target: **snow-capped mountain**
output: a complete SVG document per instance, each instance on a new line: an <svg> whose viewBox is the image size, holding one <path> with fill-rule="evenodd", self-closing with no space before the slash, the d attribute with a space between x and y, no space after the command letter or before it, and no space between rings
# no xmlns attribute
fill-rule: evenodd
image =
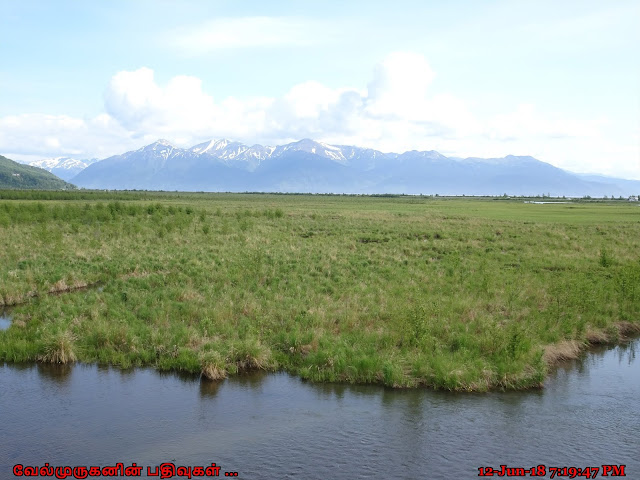
<svg viewBox="0 0 640 480"><path fill-rule="evenodd" d="M333 193L388 193L462 195L536 195L545 194L575 196L627 195L639 193L611 182L605 183L587 180L531 157L509 156L502 158L449 158L435 151L410 151L399 154L343 145L331 145L306 139L279 146L246 145L240 142L223 139L208 141L186 149L177 147L163 139L136 150L114 156L89 165L72 179L72 183L85 188L206 191L251 191Z"/></svg>
<svg viewBox="0 0 640 480"><path fill-rule="evenodd" d="M271 156L276 147L267 147L260 145L254 145L250 147L238 142L232 141L225 139L213 140L192 147L189 151L195 155L207 155L222 161L230 167L241 168L252 171L258 166L260 162Z"/></svg>
<svg viewBox="0 0 640 480"><path fill-rule="evenodd" d="M97 159L83 160L79 160L67 157L56 157L29 162L28 165L38 167L50 172L62 179L68 181L89 165L99 160Z"/></svg>

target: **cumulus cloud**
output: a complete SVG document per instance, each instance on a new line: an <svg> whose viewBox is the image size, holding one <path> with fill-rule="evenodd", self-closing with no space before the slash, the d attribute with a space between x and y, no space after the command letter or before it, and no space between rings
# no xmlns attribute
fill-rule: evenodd
<svg viewBox="0 0 640 480"><path fill-rule="evenodd" d="M87 133L86 123L82 120L63 115L23 114L24 115L8 116L0 118L0 144L6 150L19 153L40 153L45 154L51 151L64 152L69 154L76 153L76 141Z"/></svg>
<svg viewBox="0 0 640 480"><path fill-rule="evenodd" d="M136 142L131 139L128 131L124 129L108 115L102 114L92 119L82 119L70 117L65 115L23 114L23 115L0 117L0 153L17 160L59 156L72 156L85 158L94 157L102 158L135 146Z"/></svg>
<svg viewBox="0 0 640 480"><path fill-rule="evenodd" d="M164 130L168 127L178 126L185 129L198 128L208 121L210 117L219 107L215 105L213 98L202 91L202 83L199 78L187 76L173 77L165 87L158 86L154 78L154 73L151 69L144 67L134 71L125 71L117 73L110 81L104 95L106 111L125 128L142 132Z"/></svg>
<svg viewBox="0 0 640 480"><path fill-rule="evenodd" d="M191 142L194 138L209 137L215 132L222 132L228 136L236 136L260 129L265 117L265 108L272 103L272 99L260 98L253 98L241 101L232 97L216 102L213 97L203 91L201 79L190 76L178 76L171 79L166 86L161 86L156 83L153 70L147 68L141 68L135 71L125 71L117 73L111 80L105 92L105 108L108 114L135 137L140 138L158 137L181 138Z"/></svg>
<svg viewBox="0 0 640 480"><path fill-rule="evenodd" d="M435 75L425 58L417 53L400 52L389 54L375 69L374 78L368 87L366 112L370 115L375 117L400 118L412 120L427 119L430 113L427 108L428 98L428 88Z"/></svg>
<svg viewBox="0 0 640 480"><path fill-rule="evenodd" d="M247 98L231 97L216 99L207 91L201 79L190 76L176 76L163 85L157 82L151 69L144 67L134 71L117 72L110 80L104 94L105 113L89 119L37 114L0 117L0 152L49 156L103 157L139 147L160 138L166 138L183 147L213 138L227 137L250 143L277 144L308 137L335 144L350 144L398 152L414 149L437 150L446 155L463 156L503 156L507 154L532 155L560 166L585 171L610 171L601 164L608 152L616 151L628 159L638 146L615 146L601 134L605 121L569 118L560 114L538 111L534 105L521 104L512 111L486 118L477 118L465 100L450 93L431 93L435 74L424 57L414 53L402 52L389 55L374 69L371 81L363 88L350 87L334 88L312 81L294 85L280 98L256 97ZM639 165L626 171L629 176L640 177Z"/></svg>

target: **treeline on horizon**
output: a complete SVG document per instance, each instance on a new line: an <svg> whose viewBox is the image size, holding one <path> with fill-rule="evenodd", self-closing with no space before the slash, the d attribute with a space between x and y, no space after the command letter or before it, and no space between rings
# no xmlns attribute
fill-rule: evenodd
<svg viewBox="0 0 640 480"><path fill-rule="evenodd" d="M89 201L98 200L143 200L209 197L219 195L257 195L333 197L411 198L438 199L464 199L521 200L539 200L543 199L573 201L571 202L629 201L624 197L592 197L588 195L581 197L555 197L544 194L534 196L500 195L493 196L483 195L454 195L422 194L418 195L385 193L371 194L336 193L273 192L207 192L201 191L195 192L173 191L137 190L91 190L85 189L71 190L0 189L0 200L85 200Z"/></svg>

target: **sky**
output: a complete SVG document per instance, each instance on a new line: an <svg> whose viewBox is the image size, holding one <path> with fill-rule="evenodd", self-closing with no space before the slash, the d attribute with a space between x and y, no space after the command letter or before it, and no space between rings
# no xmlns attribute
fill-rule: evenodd
<svg viewBox="0 0 640 480"><path fill-rule="evenodd" d="M103 158L141 147L161 138L183 148L212 139L226 138L250 144L276 145L306 138L333 144L352 145L399 153L410 150L434 150L451 157L500 157L508 155L528 155L568 170L640 179L640 4L637 0L608 2L584 0L453 1L321 1L116 0L97 2L48 0L0 0L0 154L21 161L64 156L75 158Z"/></svg>

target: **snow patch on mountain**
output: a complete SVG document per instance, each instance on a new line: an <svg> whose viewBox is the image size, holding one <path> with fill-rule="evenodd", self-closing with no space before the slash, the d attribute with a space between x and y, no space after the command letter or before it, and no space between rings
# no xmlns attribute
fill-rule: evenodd
<svg viewBox="0 0 640 480"><path fill-rule="evenodd" d="M54 158L48 158L29 162L28 165L41 168L55 175L64 180L68 181L88 166L98 161L96 158L79 160L68 157L56 157Z"/></svg>
<svg viewBox="0 0 640 480"><path fill-rule="evenodd" d="M29 163L30 166L34 166L40 168L50 171L55 168L67 169L71 169L78 168L82 169L87 167L89 163L80 160L74 159L67 157L58 157L54 158L51 158L33 161Z"/></svg>

